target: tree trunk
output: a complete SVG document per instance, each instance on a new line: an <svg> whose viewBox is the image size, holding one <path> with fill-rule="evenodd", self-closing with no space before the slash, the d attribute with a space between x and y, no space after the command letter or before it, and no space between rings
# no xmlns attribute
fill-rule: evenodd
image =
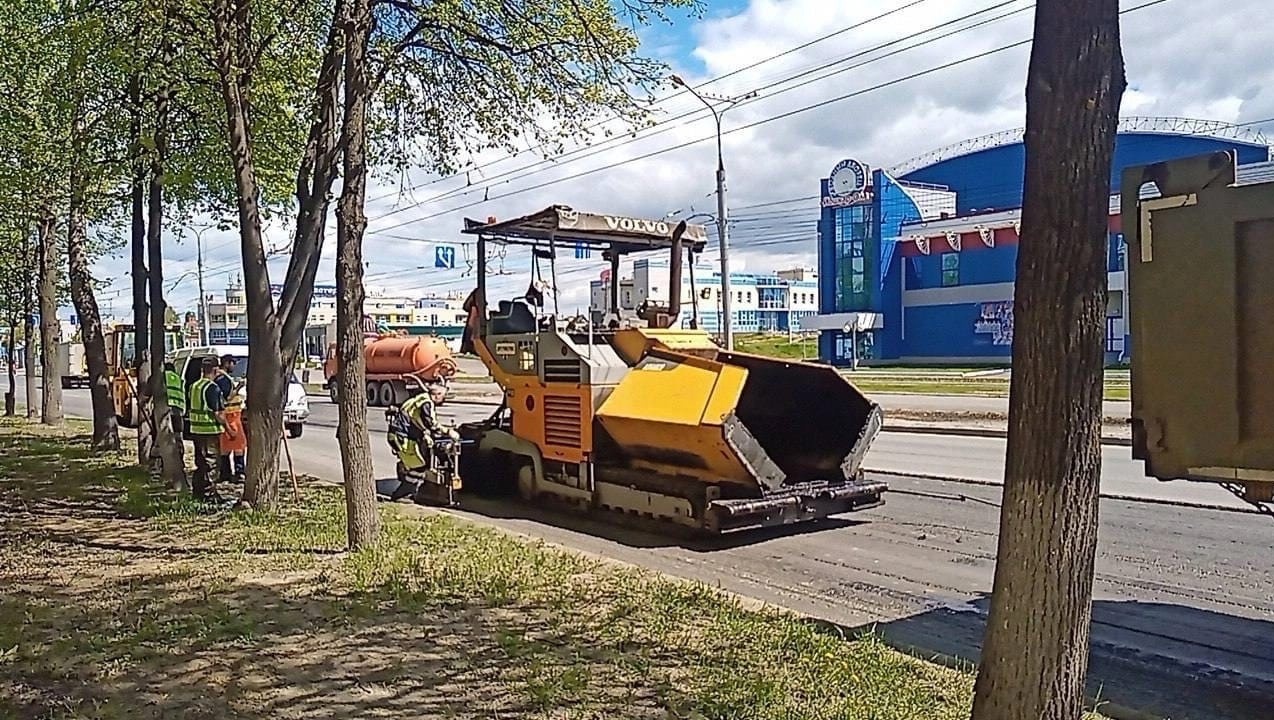
<svg viewBox="0 0 1274 720"><path fill-rule="evenodd" d="M148 257L150 269L149 279L151 365L150 370L152 407L158 453L162 460L162 473L164 481L173 489L186 490L187 481L180 444L182 440L174 426L172 412L167 400L166 379L164 369L166 346L167 305L163 296L162 237L163 213L163 192L168 154L169 108L170 82L165 80L157 92L155 102L155 131L148 198ZM165 26L164 60L162 74L172 61L173 51Z"/></svg>
<svg viewBox="0 0 1274 720"><path fill-rule="evenodd" d="M81 336L85 349L93 411L92 448L100 450L118 450L120 445L117 421L113 400L102 325L98 306L93 289L88 259L84 202L85 177L77 159L79 149L75 147L72 165L70 200L68 218L68 269L72 301L79 318ZM45 378L46 391L52 379Z"/></svg>
<svg viewBox="0 0 1274 720"><path fill-rule="evenodd" d="M131 144L134 153L131 192L131 266L134 343L133 369L136 381L137 435L138 465L146 466L152 461L154 450L150 382L150 342L148 297L147 293L148 273L146 264L147 242L146 215L146 167L142 142L141 74L134 73L130 79L130 95L132 115L130 126Z"/></svg>
<svg viewBox="0 0 1274 720"><path fill-rule="evenodd" d="M1027 83L1026 171L1014 311L1016 316L1004 491L994 588L973 709L974 720L1077 720L1083 712L1094 560L1097 535L1110 172L1120 101L1125 84L1119 36L1117 0L1041 0L1037 5L1033 46Z"/></svg>
<svg viewBox="0 0 1274 720"><path fill-rule="evenodd" d="M25 386L26 414L28 419L37 419L40 415L40 409L37 397L37 385L35 369L37 358L37 346L34 317L35 309L35 278L29 275L24 279L23 292L23 321L24 355L23 359ZM36 253L31 241L31 235L28 231L25 237L24 254L27 272L34 270L36 263Z"/></svg>
<svg viewBox="0 0 1274 720"><path fill-rule="evenodd" d="M16 372L15 359L17 326L11 314L9 325L9 333L7 341L7 386L4 398L4 413L6 417L14 417L16 410Z"/></svg>
<svg viewBox="0 0 1274 720"><path fill-rule="evenodd" d="M59 427L63 421L63 409L60 370L57 364L57 355L60 338L60 325L57 315L58 248L56 229L56 217L48 203L42 205L38 226L38 302L40 321L41 368L42 384L40 415L42 424Z"/></svg>
<svg viewBox="0 0 1274 720"><path fill-rule="evenodd" d="M281 365L276 354L279 333L268 285L267 260L262 237L257 185L250 134L250 109L244 84L248 70L246 45L250 36L250 3L245 0L217 0L213 8L219 81L227 117L227 135L235 182L248 318L249 349L252 359L248 368L248 395L244 416L248 443L247 464L243 502L254 508L271 511L277 506L278 490L277 464L282 425L278 399L282 396ZM266 277L267 287L263 298L260 290L260 277Z"/></svg>
<svg viewBox="0 0 1274 720"><path fill-rule="evenodd" d="M344 61L345 82L343 136L344 140L343 185L337 212L337 338L340 373L339 377L337 438L341 449L347 514L347 535L350 549L358 549L374 544L381 528L367 425L363 323L364 297L362 247L366 221L364 209L366 182L366 107L369 91L366 52L372 21L369 0L349 0Z"/></svg>
<svg viewBox="0 0 1274 720"><path fill-rule="evenodd" d="M248 0L217 0L213 9L219 79L227 116L227 134L236 187L251 356L248 373L248 394L244 416L248 440L247 472L243 501L252 508L269 511L277 508L279 443L282 436L282 406L308 310L320 255L329 195L336 168L336 126L341 48L339 27L333 22L318 77L310 133L297 177L298 219L290 260L277 313L271 296L267 260L262 238L250 129L251 119L246 83L251 70L252 54L250 46L251 4ZM337 1L334 17L340 17L342 2Z"/></svg>

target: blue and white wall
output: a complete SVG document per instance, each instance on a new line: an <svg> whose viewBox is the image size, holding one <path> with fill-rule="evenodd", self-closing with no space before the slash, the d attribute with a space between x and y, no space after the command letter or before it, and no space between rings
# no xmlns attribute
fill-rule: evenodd
<svg viewBox="0 0 1274 720"><path fill-rule="evenodd" d="M869 200L846 207L829 207L829 180L820 180L820 195L824 200L819 225L820 308L813 323L825 328L819 337L820 358L835 365L849 365L854 358L851 335L839 328L850 313L876 313L879 326L858 334L857 356L865 361L943 364L1004 363L1010 361L1013 332L1012 302L1017 256L1016 218L1020 212L1025 154L1020 141L950 158L896 177L881 171L873 172ZM1117 192L1123 167L1222 150L1234 150L1241 165L1268 161L1269 147L1230 139L1165 133L1135 132L1118 135L1112 171L1112 193ZM1106 273L1109 292L1107 358L1111 363L1125 358L1126 340L1122 236L1112 224Z"/></svg>

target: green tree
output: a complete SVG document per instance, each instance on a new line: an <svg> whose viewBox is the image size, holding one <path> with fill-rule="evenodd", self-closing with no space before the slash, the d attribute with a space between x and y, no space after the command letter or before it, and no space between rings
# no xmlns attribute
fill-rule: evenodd
<svg viewBox="0 0 1274 720"><path fill-rule="evenodd" d="M691 0L643 0L616 4L605 0L473 0L442 4L421 0L345 0L336 8L344 32L343 185L337 212L337 326L340 363L338 432L345 478L349 543L356 548L373 542L379 529L367 425L362 323L364 297L362 247L367 222L364 210L368 165L388 170L417 166L448 172L483 150L496 147L512 148L521 138L558 148L566 139L583 137L601 114L632 122L643 120L654 88L662 81L666 67L641 56L635 27L665 17L670 8L696 8Z"/></svg>
<svg viewBox="0 0 1274 720"><path fill-rule="evenodd" d="M1037 4L1033 45L1026 88L1026 160L1021 245L1018 256L1014 308L1016 316L1004 493L992 603L976 686L973 713L974 720L1078 720L1083 711L1098 514L1106 292L1107 222L1111 162L1125 78L1120 43L1117 0L1042 0Z"/></svg>

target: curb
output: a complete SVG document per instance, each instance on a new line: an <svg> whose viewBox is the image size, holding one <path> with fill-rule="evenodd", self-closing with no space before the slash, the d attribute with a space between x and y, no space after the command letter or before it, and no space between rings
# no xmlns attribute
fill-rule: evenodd
<svg viewBox="0 0 1274 720"><path fill-rule="evenodd" d="M874 634L881 642L897 651L920 660L961 672L977 675L977 663L961 657L928 650L915 644L894 642L880 635ZM875 623L869 626L851 627L804 613L796 612L780 606L774 606L794 614L815 631L843 641L866 635L873 636ZM1100 699L1085 692L1085 709L1099 713L1113 720L1162 720L1162 716Z"/></svg>
<svg viewBox="0 0 1274 720"><path fill-rule="evenodd" d="M953 426L939 424L927 425L911 423L904 425L890 425L887 421L883 427L883 432L961 436L1006 439L1008 435L1007 430ZM1131 438L1104 435L1101 439L1101 445L1132 447Z"/></svg>
<svg viewBox="0 0 1274 720"><path fill-rule="evenodd" d="M1200 509L1245 514L1267 515L1268 513L1256 507L1246 507L1238 508L1211 503L1138 496L1121 493L1104 492L1099 492L1099 498L1113 500L1194 509ZM884 470L864 467L863 472L878 475L910 479L919 479L986 487L996 487L1003 488L1004 483L980 479L966 478L926 473L909 472L894 470Z"/></svg>
<svg viewBox="0 0 1274 720"><path fill-rule="evenodd" d="M892 425L887 422L882 427L883 432L902 434L918 434L1006 439L1008 434L1006 430L987 428L976 428L937 424L928 425L912 423L904 425ZM489 406L496 407L500 405L500 401L492 399L470 399L453 396L447 400L447 404ZM1101 445L1131 447L1131 438L1110 435L1101 437ZM327 394L313 393L306 393L310 397L327 398Z"/></svg>

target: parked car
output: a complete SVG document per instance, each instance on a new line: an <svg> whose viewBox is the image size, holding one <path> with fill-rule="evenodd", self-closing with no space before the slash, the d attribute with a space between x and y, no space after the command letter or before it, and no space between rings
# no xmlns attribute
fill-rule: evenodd
<svg viewBox="0 0 1274 720"><path fill-rule="evenodd" d="M229 355L236 357L236 362L230 373L237 383L243 383L246 407L246 383L248 364L248 348L244 346L212 345L210 346L186 347L175 350L170 357L176 371L182 376L187 390L200 377L202 361L207 357L219 358ZM304 427L310 414L308 399L304 387L294 373L290 376L283 408L284 421L288 436L294 439L302 436Z"/></svg>

